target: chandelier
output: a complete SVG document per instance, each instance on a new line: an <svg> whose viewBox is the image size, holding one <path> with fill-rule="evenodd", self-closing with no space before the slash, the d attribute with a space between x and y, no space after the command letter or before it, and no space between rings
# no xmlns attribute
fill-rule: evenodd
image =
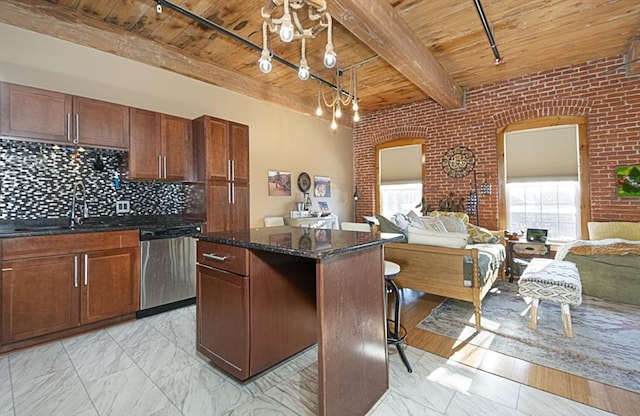
<svg viewBox="0 0 640 416"><path fill-rule="evenodd" d="M316 110L316 116L322 116L323 112L323 105L332 110L332 118L331 127L333 130L337 129L337 119L342 118L342 109L352 104L353 118L354 123L360 120L358 111L357 86L357 78L356 65L346 70L340 69L336 69L336 87L331 89L330 98L328 100L325 92L321 90L321 85L318 83L318 104ZM343 74L348 71L350 75L348 90L344 90Z"/></svg>
<svg viewBox="0 0 640 416"><path fill-rule="evenodd" d="M264 73L268 73L272 70L271 57L268 47L268 32L274 33L278 31L281 41L289 43L295 40L301 39L301 56L298 68L298 78L306 81L310 76L310 70L306 58L306 39L315 38L317 34L327 28L327 41L323 61L326 68L333 68L337 62L337 57L333 47L332 38L332 18L326 10L326 1L322 0L268 0L266 5L261 10L261 15L264 19L263 26L263 46L260 58L258 62L260 70ZM279 9L282 5L282 13L277 17L272 16ZM306 18L300 19L306 9L307 14ZM309 25L307 28L303 27L303 22Z"/></svg>

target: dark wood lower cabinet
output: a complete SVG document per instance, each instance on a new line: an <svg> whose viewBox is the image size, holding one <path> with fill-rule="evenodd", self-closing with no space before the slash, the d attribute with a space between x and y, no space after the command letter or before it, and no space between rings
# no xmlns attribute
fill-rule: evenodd
<svg viewBox="0 0 640 416"><path fill-rule="evenodd" d="M139 306L139 231L92 233L83 234L81 239L73 235L65 235L8 239L2 241L1 308L1 350L10 350L13 344L18 347L44 340L54 339L56 333L66 333L82 327L123 317L129 315L133 317Z"/></svg>
<svg viewBox="0 0 640 416"><path fill-rule="evenodd" d="M243 380L249 377L249 277L239 276L229 272L199 265L197 272L197 350L211 359L219 366L239 379Z"/></svg>
<svg viewBox="0 0 640 416"><path fill-rule="evenodd" d="M10 343L66 329L78 324L79 296L79 286L73 282L76 269L77 256L61 256L12 261L3 263L2 279L2 337L3 343Z"/></svg>

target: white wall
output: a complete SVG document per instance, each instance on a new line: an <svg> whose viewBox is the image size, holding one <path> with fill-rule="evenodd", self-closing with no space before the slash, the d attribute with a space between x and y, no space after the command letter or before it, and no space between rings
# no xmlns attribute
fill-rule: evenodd
<svg viewBox="0 0 640 416"><path fill-rule="evenodd" d="M341 126L336 132L331 131L328 122L248 97L164 70L16 27L0 23L0 80L74 94L194 119L205 114L250 125L251 213L250 225L262 227L262 217L287 214L302 195L297 191L296 180L298 173L305 171L311 176L329 176L331 180L331 197L326 199L332 212L337 213L342 220L352 220L353 168L352 130ZM269 197L267 186L267 174L269 170L288 171L292 173L292 197ZM291 77L297 76L292 70Z"/></svg>

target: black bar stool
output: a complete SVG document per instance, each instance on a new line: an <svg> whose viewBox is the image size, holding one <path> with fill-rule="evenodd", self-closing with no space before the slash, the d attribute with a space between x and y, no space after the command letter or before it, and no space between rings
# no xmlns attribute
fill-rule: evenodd
<svg viewBox="0 0 640 416"><path fill-rule="evenodd" d="M395 345L403 362L409 373L412 373L412 368L408 360L402 345L407 334L406 328L403 327L400 322L401 304L401 298L402 294L393 279L399 275L401 269L398 264L388 261L384 261L385 268L384 275L388 301L389 293L393 294L395 298L393 319L387 318L387 345Z"/></svg>

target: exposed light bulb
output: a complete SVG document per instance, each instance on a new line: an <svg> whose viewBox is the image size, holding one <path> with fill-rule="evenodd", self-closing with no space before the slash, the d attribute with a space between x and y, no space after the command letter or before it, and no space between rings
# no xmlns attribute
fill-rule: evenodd
<svg viewBox="0 0 640 416"><path fill-rule="evenodd" d="M355 113L356 112L359 110L358 102L357 104L357 99L354 98L353 101L352 109Z"/></svg>
<svg viewBox="0 0 640 416"><path fill-rule="evenodd" d="M310 74L309 70L307 66L302 66L302 63L300 67L299 66L298 75L299 79L303 81L307 80L309 78Z"/></svg>
<svg viewBox="0 0 640 416"><path fill-rule="evenodd" d="M327 44L323 61L326 68L332 68L336 65L337 61L337 57L333 49L333 45Z"/></svg>
<svg viewBox="0 0 640 416"><path fill-rule="evenodd" d="M316 109L315 113L318 117L322 116L323 112L322 108L319 104L318 107Z"/></svg>
<svg viewBox="0 0 640 416"><path fill-rule="evenodd" d="M272 68L271 58L267 50L263 49L261 57L258 62L259 64L260 71L264 73L268 73L271 72Z"/></svg>
<svg viewBox="0 0 640 416"><path fill-rule="evenodd" d="M282 41L287 43L291 42L294 38L294 28L291 19L290 15L287 9L282 19L279 35Z"/></svg>
<svg viewBox="0 0 640 416"><path fill-rule="evenodd" d="M339 104L338 103L335 113L335 117L337 118L341 118L342 114L341 108Z"/></svg>
<svg viewBox="0 0 640 416"><path fill-rule="evenodd" d="M336 130L337 128L337 123L335 119L335 116L332 120L331 124L331 128L332 130Z"/></svg>
<svg viewBox="0 0 640 416"><path fill-rule="evenodd" d="M354 112L353 119L354 122L358 122L360 121L360 117L358 112L356 112L358 111Z"/></svg>

